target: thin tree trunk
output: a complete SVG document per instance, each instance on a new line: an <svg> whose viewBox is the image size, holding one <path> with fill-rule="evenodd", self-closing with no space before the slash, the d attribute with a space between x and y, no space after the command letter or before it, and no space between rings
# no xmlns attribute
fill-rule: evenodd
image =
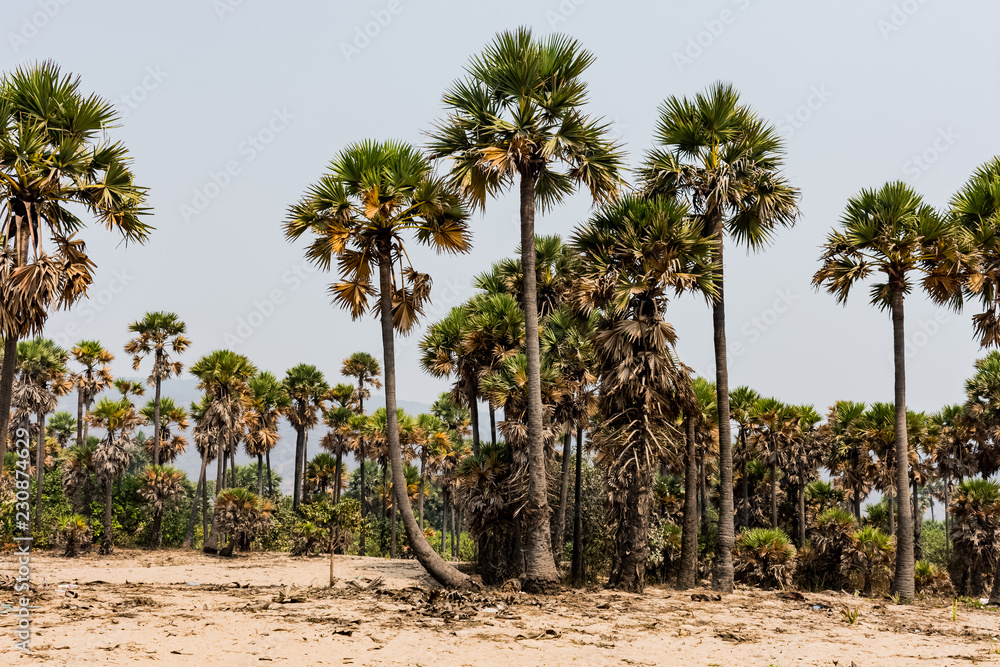
<svg viewBox="0 0 1000 667"><path fill-rule="evenodd" d="M78 417L76 426L77 428L77 446L82 446L84 443L83 429L84 413L84 397L83 388L78 388Z"/></svg>
<svg viewBox="0 0 1000 667"><path fill-rule="evenodd" d="M886 494L888 512L889 532L890 536L895 536L896 530L894 507L893 496L889 493Z"/></svg>
<svg viewBox="0 0 1000 667"><path fill-rule="evenodd" d="M217 444L217 473L215 495L217 506L217 499L222 492L225 481L224 469L226 456L225 452L226 448L223 442L223 438L219 437ZM218 553L219 548L218 523L217 507L213 509L211 527L208 535L205 539L205 543L202 550L206 553ZM207 493L206 495L206 505L207 503Z"/></svg>
<svg viewBox="0 0 1000 667"><path fill-rule="evenodd" d="M775 530L778 526L777 499L776 466L773 460L769 462L770 486L770 502L771 528Z"/></svg>
<svg viewBox="0 0 1000 667"><path fill-rule="evenodd" d="M192 508L182 548L192 548L194 525L197 517L199 501L199 496L205 494L207 459L207 447L203 453L198 482L192 504Z"/></svg>
<svg viewBox="0 0 1000 667"><path fill-rule="evenodd" d="M2 474L7 445L13 385L17 359L17 346L19 336L6 332L3 363L0 369L0 472ZM34 204L26 203L18 199L12 199L9 204L12 221L15 228L14 241L14 270L26 265L28 256L28 231L37 219L37 213Z"/></svg>
<svg viewBox="0 0 1000 667"><path fill-rule="evenodd" d="M697 463L697 445L695 435L694 423L689 414L686 419L685 493L682 526L682 540L680 562L680 571L678 577L678 589L685 590L693 587L697 584L698 536L697 489L698 468Z"/></svg>
<svg viewBox="0 0 1000 667"><path fill-rule="evenodd" d="M420 476L418 504L419 525L422 532L424 529L424 504L425 482L425 473L426 451L424 450L421 454Z"/></svg>
<svg viewBox="0 0 1000 667"><path fill-rule="evenodd" d="M741 440L742 451L741 466L742 479L741 481L742 499L741 512L741 527L745 528L749 527L749 481L747 475L747 465L748 453L746 441L745 430L741 427L739 432Z"/></svg>
<svg viewBox="0 0 1000 667"><path fill-rule="evenodd" d="M915 562L922 559L922 546L921 542L922 524L922 517L919 508L919 488L915 478L912 485L913 486L912 503L913 523L914 529L913 533L914 545L914 558Z"/></svg>
<svg viewBox="0 0 1000 667"><path fill-rule="evenodd" d="M334 500L335 504L340 502L341 491L343 474L342 469L342 452L338 452L336 458L335 475L336 477L334 495Z"/></svg>
<svg viewBox="0 0 1000 667"><path fill-rule="evenodd" d="M163 510L162 506L155 510L154 515L153 535L152 548L156 549L160 548L162 541L162 528Z"/></svg>
<svg viewBox="0 0 1000 667"><path fill-rule="evenodd" d="M946 562L950 561L950 551L951 544L949 528L949 492L950 486L948 477L944 482L944 500L943 517L945 529L945 542Z"/></svg>
<svg viewBox="0 0 1000 667"><path fill-rule="evenodd" d="M443 558L446 554L448 515L448 511L447 490L443 490L442 495L442 517L441 540L441 555Z"/></svg>
<svg viewBox="0 0 1000 667"><path fill-rule="evenodd" d="M102 544L99 550L99 555L108 555L112 553L113 549L113 525L112 494L113 480L109 475L105 481L105 505L104 532L102 540Z"/></svg>
<svg viewBox="0 0 1000 667"><path fill-rule="evenodd" d="M720 211L714 210L711 214L714 219L714 234L718 242L715 266L717 272L715 282L717 296L713 308L713 323L716 372L717 406L719 423L720 489L717 555L713 572L712 585L714 590L726 593L733 592L734 572L732 550L735 540L733 509L732 451L725 315L724 284L724 242L723 225Z"/></svg>
<svg viewBox="0 0 1000 667"><path fill-rule="evenodd" d="M457 543L459 538L458 533L460 527L458 524L457 507L453 504L450 512L451 518L451 550L452 560L457 560Z"/></svg>
<svg viewBox="0 0 1000 667"><path fill-rule="evenodd" d="M35 517L35 531L41 532L41 517L45 461L45 414L41 412L37 414L37 424L39 431L36 449L36 482Z"/></svg>
<svg viewBox="0 0 1000 667"><path fill-rule="evenodd" d="M303 465L304 449L304 428L296 427L296 444L293 486L293 511L297 511L301 501L302 469Z"/></svg>
<svg viewBox="0 0 1000 667"><path fill-rule="evenodd" d="M359 537L359 555L366 556L366 521L368 514L368 510L366 500L366 461L363 455L359 453L360 475L360 488L359 497L362 521ZM363 452L363 439L360 442L359 452Z"/></svg>
<svg viewBox="0 0 1000 667"><path fill-rule="evenodd" d="M257 464L258 490L258 495L263 499L263 458L262 454L258 453L257 456Z"/></svg>
<svg viewBox="0 0 1000 667"><path fill-rule="evenodd" d="M237 447L235 440L230 450L231 476L231 483L227 488L237 488L237 480L236 459L235 461Z"/></svg>
<svg viewBox="0 0 1000 667"><path fill-rule="evenodd" d="M898 515L896 562L892 591L903 598L911 600L915 597L913 528L909 499L909 471L905 387L905 355L903 293L901 289L895 289L892 299L892 314L894 339L895 387L895 444L897 468L896 473L896 483Z"/></svg>
<svg viewBox="0 0 1000 667"><path fill-rule="evenodd" d="M480 450L480 433L479 422L478 393L475 379L468 380L468 391L467 400L469 404L472 432L473 455L478 455Z"/></svg>
<svg viewBox="0 0 1000 667"><path fill-rule="evenodd" d="M564 440L561 483L560 490L560 500L558 516L553 537L553 555L557 566L561 564L565 541L566 516L570 475L570 462L572 455L571 430L567 430L564 436Z"/></svg>
<svg viewBox="0 0 1000 667"><path fill-rule="evenodd" d="M491 401L489 404L489 415L490 423L491 439L491 443L495 444L497 441L496 428L495 409Z"/></svg>
<svg viewBox="0 0 1000 667"><path fill-rule="evenodd" d="M583 469L582 465L583 453L583 427L578 425L576 443L576 465L574 485L574 520L573 543L571 574L571 579L573 587L580 587L584 585L583 559L583 510L582 505Z"/></svg>
<svg viewBox="0 0 1000 667"><path fill-rule="evenodd" d="M535 176L522 174L520 184L520 209L522 288L525 319L525 347L527 374L527 423L528 487L524 514L525 570L524 589L529 592L541 592L559 580L559 573L552 558L545 453L545 444L543 440L543 408L541 396L540 361L535 240L534 226L535 208Z"/></svg>
<svg viewBox="0 0 1000 667"><path fill-rule="evenodd" d="M270 451L269 449L265 455L265 462L269 492L270 497L274 497L275 493L270 462Z"/></svg>
<svg viewBox="0 0 1000 667"><path fill-rule="evenodd" d="M391 535L390 558L394 560L397 556L397 523L396 519L397 511L396 503L394 501L390 509L391 527Z"/></svg>
<svg viewBox="0 0 1000 667"><path fill-rule="evenodd" d="M161 379L156 377L155 382L154 415L154 421L153 425L154 433L153 464L159 465L159 458L161 441L160 424L161 383ZM159 369L162 353L159 349L156 354L156 359L155 361L157 369Z"/></svg>
<svg viewBox="0 0 1000 667"><path fill-rule="evenodd" d="M420 530L409 504L402 461L397 410L394 338L391 304L392 297L391 252L387 241L383 241L380 248L379 268L380 286L380 317L384 362L384 382L387 422L387 435L396 505L400 508L407 537L415 557L434 579L447 588L466 588L470 585L468 577L446 563L431 548ZM549 565L553 565L549 557Z"/></svg>
<svg viewBox="0 0 1000 667"><path fill-rule="evenodd" d="M806 532L805 488L804 472L800 463L799 468L798 501L798 518L799 548L805 547Z"/></svg>

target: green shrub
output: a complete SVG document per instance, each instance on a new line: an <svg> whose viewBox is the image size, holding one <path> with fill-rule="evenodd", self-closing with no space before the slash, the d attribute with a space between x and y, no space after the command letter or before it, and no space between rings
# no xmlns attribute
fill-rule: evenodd
<svg viewBox="0 0 1000 667"><path fill-rule="evenodd" d="M754 528L743 531L737 538L734 549L734 560L735 574L738 581L766 588L783 587L790 584L796 568L797 552L787 535L779 529Z"/></svg>

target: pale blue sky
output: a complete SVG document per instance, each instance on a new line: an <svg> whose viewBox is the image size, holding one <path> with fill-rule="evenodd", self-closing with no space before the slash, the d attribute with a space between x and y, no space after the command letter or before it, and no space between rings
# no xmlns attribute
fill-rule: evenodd
<svg viewBox="0 0 1000 667"><path fill-rule="evenodd" d="M1000 5L985 0L962 2L851 0L835 3L758 0L647 3L568 0L561 2L340 2L240 0L185 0L167 3L6 0L0 9L0 69L48 57L81 76L83 87L114 99L127 116L114 135L132 148L138 181L150 188L156 231L147 246L125 248L101 229L84 232L99 271L91 302L52 317L47 334L66 344L86 335L121 351L128 323L147 310L175 309L188 323L193 344L186 363L215 348L229 346L278 374L298 362L315 363L334 377L343 358L357 349L379 354L375 322L355 322L330 306L325 291L329 278L311 272L302 262L302 246L285 243L280 226L286 209L320 176L330 157L352 140L395 137L419 143L442 110L441 93L498 30L526 24L543 33L555 29L578 38L598 57L590 73L593 112L614 122L634 166L650 145L657 106L668 94L691 95L718 79L731 80L760 115L782 125L787 138L787 175L803 192L801 221L759 256L729 250L727 292L732 385L748 384L784 400L815 403L823 412L835 399L892 400L889 317L870 308L862 290L845 309L809 288L821 243L852 193L898 178L912 183L934 206L943 206L977 166L999 152L996 28ZM962 384L979 352L972 339L969 314L947 315L916 294L907 303L909 403L914 409L933 410L962 398ZM469 280L494 260L512 253L517 237L515 196L493 201L474 223L475 247L469 256L443 260L418 251L415 265L435 278L431 319L470 295ZM679 331L681 357L703 374L712 375L711 315L702 301L676 302L669 316ZM399 343L399 397L427 403L447 385L418 371L415 338ZM538 220L537 232L568 234L589 212L581 197ZM130 373L121 353L115 371Z"/></svg>

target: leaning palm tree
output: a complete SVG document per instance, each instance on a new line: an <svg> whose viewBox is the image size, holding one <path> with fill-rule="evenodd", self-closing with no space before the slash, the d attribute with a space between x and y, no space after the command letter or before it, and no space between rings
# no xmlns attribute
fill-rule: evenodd
<svg viewBox="0 0 1000 667"><path fill-rule="evenodd" d="M882 310L888 310L892 317L895 376L895 460L902 463L896 469L896 496L898 512L898 536L896 552L896 566L892 590L903 597L910 599L915 595L913 533L909 497L908 442L906 424L904 314L904 296L913 289L914 274L922 274L921 283L932 300L956 308L961 306L961 271L966 262L957 225L935 213L914 190L901 182L887 183L880 190L866 189L850 199L841 222L841 228L830 233L821 258L822 266L813 277L813 284L834 294L840 303L845 303L853 287L874 273L881 274L882 280L871 286L871 304Z"/></svg>
<svg viewBox="0 0 1000 667"><path fill-rule="evenodd" d="M112 493L114 480L124 473L131 461L130 449L132 431L142 423L142 418L136 413L133 405L126 397L115 400L107 398L102 399L89 416L92 426L104 429L106 433L93 455L93 462L96 473L103 482L105 490L105 508L102 543L99 551L100 555L109 555L113 549L113 522Z"/></svg>
<svg viewBox="0 0 1000 667"><path fill-rule="evenodd" d="M173 312L147 312L142 319L131 323L128 330L136 336L125 344L125 352L133 356L133 370L138 370L142 359L152 354L154 363L147 381L149 385L155 387L154 404L154 412L152 422L154 432L153 445L153 466L159 466L160 459L161 434L160 430L161 394L161 382L173 376L179 376L183 367L181 363L170 359L170 352L177 354L183 353L191 343L186 336L186 324Z"/></svg>
<svg viewBox="0 0 1000 667"><path fill-rule="evenodd" d="M108 140L107 130L116 126L119 117L110 101L81 92L79 77L62 73L56 63L46 62L19 67L0 78L0 199L5 203L6 219L0 223L0 335L4 340L3 366L0 372L0 470L5 457L18 340L41 332L51 310L70 307L88 291L95 266L85 251L84 241L74 236L86 223L77 215L82 213L99 224L122 235L125 242L144 243L152 228L143 221L146 190L134 184L128 151L122 143Z"/></svg>
<svg viewBox="0 0 1000 667"><path fill-rule="evenodd" d="M749 107L740 102L738 92L730 84L716 83L706 93L696 95L693 99L670 97L661 106L655 138L657 146L647 154L641 173L644 190L649 194L681 197L690 203L706 234L715 240L716 295L713 307L713 320L719 429L720 483L718 547L713 576L713 588L725 592L732 592L734 572L731 552L734 542L733 466L725 318L724 279L724 239L726 235L753 250L758 250L768 243L777 227L793 225L797 214L798 191L782 176L783 147L775 128L763 120Z"/></svg>
<svg viewBox="0 0 1000 667"><path fill-rule="evenodd" d="M318 423L317 413L322 413L325 408L325 400L329 389L322 372L312 365L300 364L287 371L282 386L291 401L284 411L284 415L297 432L293 489L293 509L297 511L303 495L303 479L307 462L306 453L308 431Z"/></svg>
<svg viewBox="0 0 1000 667"><path fill-rule="evenodd" d="M589 94L583 76L594 60L593 54L583 49L577 41L557 33L540 39L525 27L515 31L499 33L486 49L467 64L467 76L453 85L443 98L450 115L436 127L431 139L431 156L452 159L450 180L479 208L485 207L486 199L517 183L519 188L521 249L535 248L535 206L545 211L567 198L577 186L585 186L594 202L604 203L616 197L621 186L622 152L609 136L609 124L582 113ZM528 588L558 581L559 573L551 556L541 390L538 311L533 307L525 307L525 325L529 404L527 418L530 466L526 535L526 575ZM535 253L521 252L522 304L537 304Z"/></svg>
<svg viewBox="0 0 1000 667"><path fill-rule="evenodd" d="M146 469L140 477L141 486L138 491L139 495L152 507L154 514L151 542L150 547L159 548L162 542L162 520L166 506L172 501L184 495L185 491L182 481L185 474L173 467L153 465Z"/></svg>
<svg viewBox="0 0 1000 667"><path fill-rule="evenodd" d="M74 360L83 366L83 370L79 373L74 373L71 377L78 391L77 436L77 445L84 445L88 436L88 422L84 417L98 394L112 385L113 379L109 363L114 360L114 355L103 347L99 341L81 340L74 346L70 352Z"/></svg>
<svg viewBox="0 0 1000 667"><path fill-rule="evenodd" d="M288 239L296 239L310 231L315 237L306 254L310 260L327 270L336 259L343 278L329 288L336 304L348 309L355 320L370 310L370 299L376 296L383 346L388 437L394 490L398 505L408 509L397 420L394 331L409 333L414 327L430 294L431 278L407 265L404 234L413 233L418 241L440 252L466 252L470 246L465 211L456 192L433 174L429 162L416 150L405 143L368 141L347 147L332 161L329 172L291 209L284 227ZM446 586L466 586L469 578L445 563L430 547L409 509L402 512L405 530L415 556L434 578ZM379 277L377 286L371 284L375 271Z"/></svg>
<svg viewBox="0 0 1000 667"><path fill-rule="evenodd" d="M641 593L644 585L653 484L657 464L666 456L670 442L678 441L677 418L696 407L689 369L678 361L675 350L676 332L664 319L669 297L694 289L711 298L715 295L711 239L701 233L700 226L689 218L687 206L665 198L643 199L629 194L619 202L604 208L574 233L573 243L582 257L581 277L578 282L578 306L601 314L593 338L600 382L599 405L604 424L593 436L608 472L609 493L617 522L610 586Z"/></svg>
<svg viewBox="0 0 1000 667"><path fill-rule="evenodd" d="M206 392L205 414L202 420L216 440L215 452L217 463L216 500L225 488L224 461L228 451L233 451L245 428L244 416L250 405L248 382L257 374L257 368L244 356L228 350L216 350L198 360L189 370L199 381L198 388ZM212 527L203 548L206 553L218 552L219 536L218 512L214 512L212 520ZM206 447L203 451L203 466L211 451Z"/></svg>

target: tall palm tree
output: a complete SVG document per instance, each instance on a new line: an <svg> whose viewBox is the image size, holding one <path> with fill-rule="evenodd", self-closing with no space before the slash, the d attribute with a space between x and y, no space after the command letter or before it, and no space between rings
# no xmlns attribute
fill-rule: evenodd
<svg viewBox="0 0 1000 667"><path fill-rule="evenodd" d="M85 413L90 410L91 405L98 394L112 385L113 379L109 363L114 360L114 355L103 347L99 341L81 340L74 346L70 352L74 360L83 366L83 371L72 375L72 379L78 391L77 436L77 445L83 445L87 440L89 423L84 417Z"/></svg>
<svg viewBox="0 0 1000 667"><path fill-rule="evenodd" d="M370 397L372 388L378 389L382 386L380 378L381 366L377 359L367 352L356 352L342 362L341 374L346 377L355 378L357 385L354 395L358 415L364 416L364 400ZM362 438L356 442L353 447L359 457L362 493L360 497L362 520L367 516L366 496L364 492L365 486L365 465L367 448ZM360 537L360 551L363 556L364 550L364 531Z"/></svg>
<svg viewBox="0 0 1000 667"><path fill-rule="evenodd" d="M331 163L329 171L289 212L285 227L287 238L296 239L310 231L315 237L306 256L325 270L337 259L343 279L330 287L335 303L348 309L355 320L369 311L370 298L376 295L382 335L388 434L393 484L398 506L408 507L397 419L394 330L406 334L415 326L430 293L431 277L408 266L404 234L413 233L418 241L440 252L465 253L470 247L465 211L455 190L433 174L429 162L414 148L404 143L367 141L346 147ZM405 530L415 556L434 578L444 585L458 587L468 585L468 577L446 564L430 547L409 509L402 512ZM375 271L378 275L378 287L371 283Z"/></svg>
<svg viewBox="0 0 1000 667"><path fill-rule="evenodd" d="M736 422L738 427L737 436L738 448L734 453L734 461L738 462L740 469L741 491L741 500L739 510L740 520L738 525L742 528L749 528L749 482L747 474L747 465L753 458L753 453L749 439L752 427L753 405L762 398L756 391L747 386L740 386L730 392L731 419Z"/></svg>
<svg viewBox="0 0 1000 667"><path fill-rule="evenodd" d="M243 432L245 414L250 407L249 381L258 373L257 368L244 356L225 349L214 351L202 357L189 370L199 381L198 388L205 392L207 400L204 419L210 426L217 443L215 450L217 459L216 500L225 488L225 480L223 464L227 451L234 449ZM205 540L204 551L208 553L217 553L219 548L219 534L218 512L213 512L211 531ZM203 457L203 465L209 451L206 447Z"/></svg>
<svg viewBox="0 0 1000 667"><path fill-rule="evenodd" d="M153 445L153 466L160 466L160 456L161 436L159 427L161 406L160 401L162 381L173 376L179 376L183 367L179 361L171 361L170 352L177 354L183 353L191 343L186 336L186 325L175 312L147 312L142 319L129 324L129 331L136 336L125 344L125 352L133 356L133 370L138 370L142 359L152 354L154 362L153 367L147 381L149 385L155 387L154 410L152 425L154 430Z"/></svg>
<svg viewBox="0 0 1000 667"><path fill-rule="evenodd" d="M104 483L105 493L105 509L102 544L99 551L100 555L109 555L113 550L113 520L112 493L114 480L126 471L132 459L128 449L132 443L131 436L134 429L142 423L142 418L136 413L133 404L126 396L116 400L108 398L102 399L90 414L91 425L105 430L105 435L93 455L93 462L96 473Z"/></svg>
<svg viewBox="0 0 1000 667"><path fill-rule="evenodd" d="M788 455L787 449L793 437L797 423L797 414L793 408L772 397L758 399L751 408L752 432L768 467L770 482L770 527L774 529L778 528L777 482L779 468L783 467Z"/></svg>
<svg viewBox="0 0 1000 667"><path fill-rule="evenodd" d="M64 495L71 500L74 513L81 513L84 507L89 506L89 495L93 490L91 478L96 475L93 459L93 455L97 447L97 438L90 437L88 443L67 448L63 453L62 480Z"/></svg>
<svg viewBox="0 0 1000 667"><path fill-rule="evenodd" d="M712 298L715 292L711 241L689 217L687 205L663 198L644 199L628 194L617 203L605 207L574 233L572 242L582 257L578 294L579 305L587 311L599 310L600 316L593 338L600 381L599 403L603 426L593 437L603 452L617 528L614 540L614 557L609 585L641 593L644 585L653 484L657 464L667 455L669 443L678 441L677 420L696 406L689 369L678 361L674 348L677 336L673 327L664 320L669 297L692 289Z"/></svg>
<svg viewBox="0 0 1000 667"><path fill-rule="evenodd" d="M290 399L290 403L283 413L296 431L295 469L293 487L293 509L297 511L302 498L303 480L306 463L306 440L308 431L318 423L317 413L325 410L325 400L329 389L322 372L312 365L300 363L287 371L282 386Z"/></svg>
<svg viewBox="0 0 1000 667"><path fill-rule="evenodd" d="M871 286L871 304L890 313L893 323L895 432L896 461L907 461L908 442L906 424L904 316L904 296L912 290L915 274L922 275L921 284L932 299L955 308L961 305L962 270L966 262L957 225L935 213L911 187L899 182L885 184L880 190L866 189L850 199L841 221L841 228L830 233L821 258L822 265L813 278L813 284L834 294L838 302L845 303L853 286L876 272L883 279ZM911 600L914 595L914 543L909 498L909 470L906 464L897 466L896 495L899 527L896 554L896 567L892 591Z"/></svg>
<svg viewBox="0 0 1000 667"><path fill-rule="evenodd" d="M864 403L845 401L839 401L829 410L822 437L828 446L824 464L839 480L851 505L855 518L859 525L861 521L861 502L870 492L875 473L870 447L863 434L863 418L866 408Z"/></svg>
<svg viewBox="0 0 1000 667"><path fill-rule="evenodd" d="M583 76L595 58L573 39L557 34L538 39L527 27L498 34L486 49L467 64L467 77L455 83L443 97L450 117L438 124L431 138L431 155L436 158L452 158L451 179L479 209L485 207L486 199L519 182L521 249L535 248L535 206L545 211L566 198L578 186L586 187L595 203L613 200L620 188L623 159L620 149L609 137L609 124L582 113L588 96ZM530 459L526 541L526 575L528 588L558 581L559 573L552 560L543 435L538 312L528 306L525 310L526 353L528 364L528 436ZM522 298L525 304L537 303L535 252L521 252Z"/></svg>
<svg viewBox="0 0 1000 667"><path fill-rule="evenodd" d="M734 571L731 553L734 541L733 465L725 320L724 275L724 239L726 235L753 250L758 250L768 243L777 226L792 226L797 215L798 191L782 176L783 147L775 128L758 117L750 107L741 103L736 89L729 84L717 83L692 99L671 97L662 104L655 135L656 147L647 154L641 172L643 188L649 194L681 197L690 203L706 234L715 240L715 300L713 306L713 320L719 429L720 485L718 545L712 587L723 592L732 592Z"/></svg>
<svg viewBox="0 0 1000 667"><path fill-rule="evenodd" d="M154 512L153 533L150 547L159 548L162 543L162 521L164 512L168 503L184 495L185 491L182 481L185 473L172 467L153 465L146 469L140 477L141 485L138 490L139 495L151 505Z"/></svg>
<svg viewBox="0 0 1000 667"><path fill-rule="evenodd" d="M245 417L247 431L244 445L247 455L257 456L258 496L264 497L262 468L265 461L270 496L274 494L273 481L271 472L270 453L279 441L278 428L278 418L291 407L291 400L286 389L271 372L263 371L251 379L248 384L250 394L251 406Z"/></svg>
<svg viewBox="0 0 1000 667"><path fill-rule="evenodd" d="M213 399L207 394L203 394L199 401L192 402L190 408L190 414L195 423L192 433L192 438L195 444L201 462L199 476L194 500L184 540L182 546L189 549L192 545L194 537L194 528L198 513L200 496L203 530L203 538L208 535L207 516L207 477L206 473L208 464L215 460L218 454L219 440L219 430L217 421L209 409Z"/></svg>
<svg viewBox="0 0 1000 667"><path fill-rule="evenodd" d="M3 366L0 370L0 470L5 457L18 340L41 332L51 309L68 308L84 295L92 282L95 265L86 254L83 240L74 236L86 223L76 214L83 213L98 224L121 234L124 242L144 243L152 229L143 219L146 190L134 183L128 151L122 143L108 140L107 130L116 126L119 118L111 102L81 91L79 77L62 73L55 63L45 62L19 67L0 78L0 200L4 201L7 219L0 224L0 335L4 340Z"/></svg>
<svg viewBox="0 0 1000 667"><path fill-rule="evenodd" d="M46 416L56 408L58 397L69 392L72 386L66 365L69 354L49 339L37 338L20 342L17 347L19 387L14 396L18 414L23 414L26 420L30 414L36 417L35 429L37 436L35 464L36 480L35 529L40 531L44 471L46 464L45 460Z"/></svg>
<svg viewBox="0 0 1000 667"><path fill-rule="evenodd" d="M186 450L187 440L183 433L189 426L188 414L184 407L176 404L171 397L161 397L159 402L152 398L140 411L140 415L150 424L159 423L158 433L159 437L145 440L142 444L145 451L153 460L156 456L155 448L158 444L160 449L159 456L165 466L169 466ZM180 431L175 433L174 429Z"/></svg>
<svg viewBox="0 0 1000 667"><path fill-rule="evenodd" d="M350 419L355 414L352 408L354 404L354 389L351 384L339 383L332 388L328 395L331 401L338 404L325 413L323 420L329 430L320 443L322 447L336 456L336 478L339 484L335 487L334 502L340 502L341 487L338 481L344 479L343 468L343 455L349 451L350 425Z"/></svg>

